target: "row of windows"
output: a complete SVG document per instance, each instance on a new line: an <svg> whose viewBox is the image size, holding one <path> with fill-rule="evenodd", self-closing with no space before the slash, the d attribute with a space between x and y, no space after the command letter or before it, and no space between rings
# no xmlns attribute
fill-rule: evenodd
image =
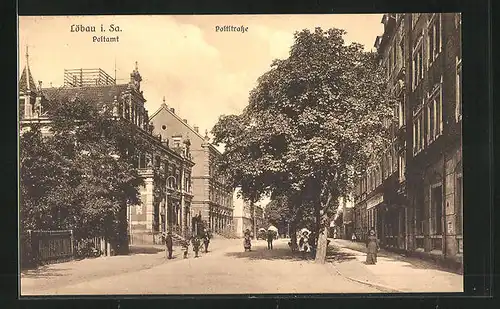
<svg viewBox="0 0 500 309"><path fill-rule="evenodd" d="M182 182L181 181L181 169L173 164L169 164L167 161L161 160L160 156L155 156L153 161L151 161L151 157L143 153L138 155L134 165L135 168L145 168L154 166L155 168L163 170L166 174L167 180L167 187L176 189L180 190ZM183 183L184 187L183 189L188 192L191 192L191 177L190 173L185 173Z"/></svg>
<svg viewBox="0 0 500 309"><path fill-rule="evenodd" d="M209 190L209 200L226 207L232 207L233 205L233 198L232 194L228 194L223 190L219 188L213 187Z"/></svg>
<svg viewBox="0 0 500 309"><path fill-rule="evenodd" d="M430 19L428 24L427 29L423 29L415 43L413 47L412 56L412 88L413 90L418 86L424 75L424 70L426 66L424 62L424 49L427 48L427 67L431 65L435 61L442 50L442 19L441 14L433 14Z"/></svg>
<svg viewBox="0 0 500 309"><path fill-rule="evenodd" d="M443 131L442 93L442 88L440 83L428 97L426 104L422 104L422 108L415 114L413 122L413 154L415 155L425 148L425 146L429 145L441 135Z"/></svg>
<svg viewBox="0 0 500 309"><path fill-rule="evenodd" d="M406 164L406 156L405 151L401 151L397 156L397 159L393 157L394 149L391 149L382 155L381 162L369 170L364 177L359 180L356 185L356 196L360 196L366 193L369 193L376 189L379 185L396 171L398 171L398 178L401 182L405 180Z"/></svg>
<svg viewBox="0 0 500 309"><path fill-rule="evenodd" d="M443 188L441 182L427 187L429 200L424 208L423 194L417 197L416 205L423 205L415 208L415 213L416 229L417 235L423 235L427 233L431 235L442 235L444 231L443 220L444 211ZM462 235L463 231L463 197L462 192L463 188L461 172L458 172L455 177L455 182L454 186L455 190L454 200L455 211L455 230L456 235Z"/></svg>

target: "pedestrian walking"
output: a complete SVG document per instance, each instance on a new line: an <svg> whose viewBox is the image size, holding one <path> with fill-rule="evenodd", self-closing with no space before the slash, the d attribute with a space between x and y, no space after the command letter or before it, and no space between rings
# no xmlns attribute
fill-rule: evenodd
<svg viewBox="0 0 500 309"><path fill-rule="evenodd" d="M208 230L205 229L204 231L203 240L205 252L206 253L208 252L208 248L210 241L210 235L208 231Z"/></svg>
<svg viewBox="0 0 500 309"><path fill-rule="evenodd" d="M183 258L186 259L188 258L189 245L189 241L187 240L183 240L182 243L183 254Z"/></svg>
<svg viewBox="0 0 500 309"><path fill-rule="evenodd" d="M352 233L351 241L352 240L354 243L357 239L357 238L355 234L356 233Z"/></svg>
<svg viewBox="0 0 500 309"><path fill-rule="evenodd" d="M244 239L243 243L245 252L247 251L251 251L251 234L249 229L247 229L244 234Z"/></svg>
<svg viewBox="0 0 500 309"><path fill-rule="evenodd" d="M267 231L267 236L268 250L272 250L273 248L273 241L275 237L274 231L270 230Z"/></svg>
<svg viewBox="0 0 500 309"><path fill-rule="evenodd" d="M168 259L172 259L173 247L173 241L172 234L170 231L166 234L165 239L165 241L167 257Z"/></svg>
<svg viewBox="0 0 500 309"><path fill-rule="evenodd" d="M376 236L375 230L373 228L369 230L369 235L368 237L366 247L367 245L367 251L366 264L368 264L373 265L377 263L377 253L379 250L379 241Z"/></svg>
<svg viewBox="0 0 500 309"><path fill-rule="evenodd" d="M193 250L195 253L195 258L199 257L199 250L201 245L200 240L197 235L194 235L191 240L193 246Z"/></svg>

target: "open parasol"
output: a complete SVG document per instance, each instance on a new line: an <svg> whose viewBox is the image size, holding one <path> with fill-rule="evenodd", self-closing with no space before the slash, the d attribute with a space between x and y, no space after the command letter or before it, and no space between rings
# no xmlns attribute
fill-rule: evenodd
<svg viewBox="0 0 500 309"><path fill-rule="evenodd" d="M302 228L299 233L300 233L300 235L304 234L305 231L308 235L309 234L312 232L306 228Z"/></svg>
<svg viewBox="0 0 500 309"><path fill-rule="evenodd" d="M277 233L278 231L278 230L275 226L271 225L268 229L268 231L273 231Z"/></svg>

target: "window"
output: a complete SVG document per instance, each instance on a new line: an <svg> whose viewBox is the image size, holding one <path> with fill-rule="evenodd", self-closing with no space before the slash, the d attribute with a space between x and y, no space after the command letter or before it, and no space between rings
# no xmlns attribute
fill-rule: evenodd
<svg viewBox="0 0 500 309"><path fill-rule="evenodd" d="M398 157L398 161L399 181L402 182L405 180L406 163L405 152L403 151Z"/></svg>
<svg viewBox="0 0 500 309"><path fill-rule="evenodd" d="M442 235L443 221L442 223L443 218L442 213L443 208L442 201L442 188L441 183L437 185L432 185L430 190L431 190L430 194L431 220L432 235Z"/></svg>
<svg viewBox="0 0 500 309"><path fill-rule="evenodd" d="M397 58L397 54L398 50L397 47L397 43L396 38L394 38L391 50L392 58L392 69L394 70L395 66L396 68Z"/></svg>
<svg viewBox="0 0 500 309"><path fill-rule="evenodd" d="M456 100L455 115L455 119L457 122L461 120L462 116L462 70L461 59L459 60L457 56L456 80Z"/></svg>
<svg viewBox="0 0 500 309"><path fill-rule="evenodd" d="M442 106L441 89L441 85L437 85L435 89L431 95L427 105L427 133L428 131L427 138L428 144L432 143L442 132L443 127L442 116Z"/></svg>
<svg viewBox="0 0 500 309"><path fill-rule="evenodd" d="M401 96L400 96L398 108L398 115L399 127L401 127L405 125L406 124L405 113L405 101L406 97L404 93L404 91Z"/></svg>
<svg viewBox="0 0 500 309"><path fill-rule="evenodd" d="M421 112L420 111L414 120L413 125L413 151L414 155L421 151L424 145L423 118L423 113Z"/></svg>
<svg viewBox="0 0 500 309"><path fill-rule="evenodd" d="M146 168L147 165L146 160L146 155L143 153L142 152L139 156L139 168Z"/></svg>
<svg viewBox="0 0 500 309"><path fill-rule="evenodd" d="M389 151L388 154L388 169L389 175L391 175L393 171L392 165L393 165L392 155L392 151Z"/></svg>
<svg viewBox="0 0 500 309"><path fill-rule="evenodd" d="M403 67L404 66L405 48L405 40L404 36L402 36L399 43L399 67ZM403 27L402 25L401 27Z"/></svg>
<svg viewBox="0 0 500 309"><path fill-rule="evenodd" d="M441 23L441 14L433 14L429 22L428 31L428 35L429 57L429 63L432 63L437 57L441 51L442 47Z"/></svg>
<svg viewBox="0 0 500 309"><path fill-rule="evenodd" d="M421 38L417 40L417 44L415 46L413 50L412 71L412 89L415 89L423 77L424 68L423 59L423 47L422 38L420 37Z"/></svg>

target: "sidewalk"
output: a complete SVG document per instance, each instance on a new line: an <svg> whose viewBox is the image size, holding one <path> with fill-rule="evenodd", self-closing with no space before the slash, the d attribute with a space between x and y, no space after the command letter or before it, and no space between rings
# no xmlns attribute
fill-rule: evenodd
<svg viewBox="0 0 500 309"><path fill-rule="evenodd" d="M369 265L365 264L366 254L366 248L364 244L340 239L331 239L331 244L328 259L339 273L352 280L379 288L385 292L463 292L463 276L445 270L430 262L404 256L384 250L381 250L378 255L378 263L375 265Z"/></svg>
<svg viewBox="0 0 500 309"><path fill-rule="evenodd" d="M108 277L149 269L165 263L170 263L182 260L182 249L178 246L174 246L173 255L174 259L170 260L166 259L165 246L131 246L131 251L129 255L107 256L96 258L91 258L41 266L35 269L26 270L22 271L20 276L21 282L21 294L23 295L36 293L42 291ZM209 254L222 250L225 247L237 242L234 240L228 240L218 239L209 245ZM193 256L192 248L190 246L190 256Z"/></svg>

